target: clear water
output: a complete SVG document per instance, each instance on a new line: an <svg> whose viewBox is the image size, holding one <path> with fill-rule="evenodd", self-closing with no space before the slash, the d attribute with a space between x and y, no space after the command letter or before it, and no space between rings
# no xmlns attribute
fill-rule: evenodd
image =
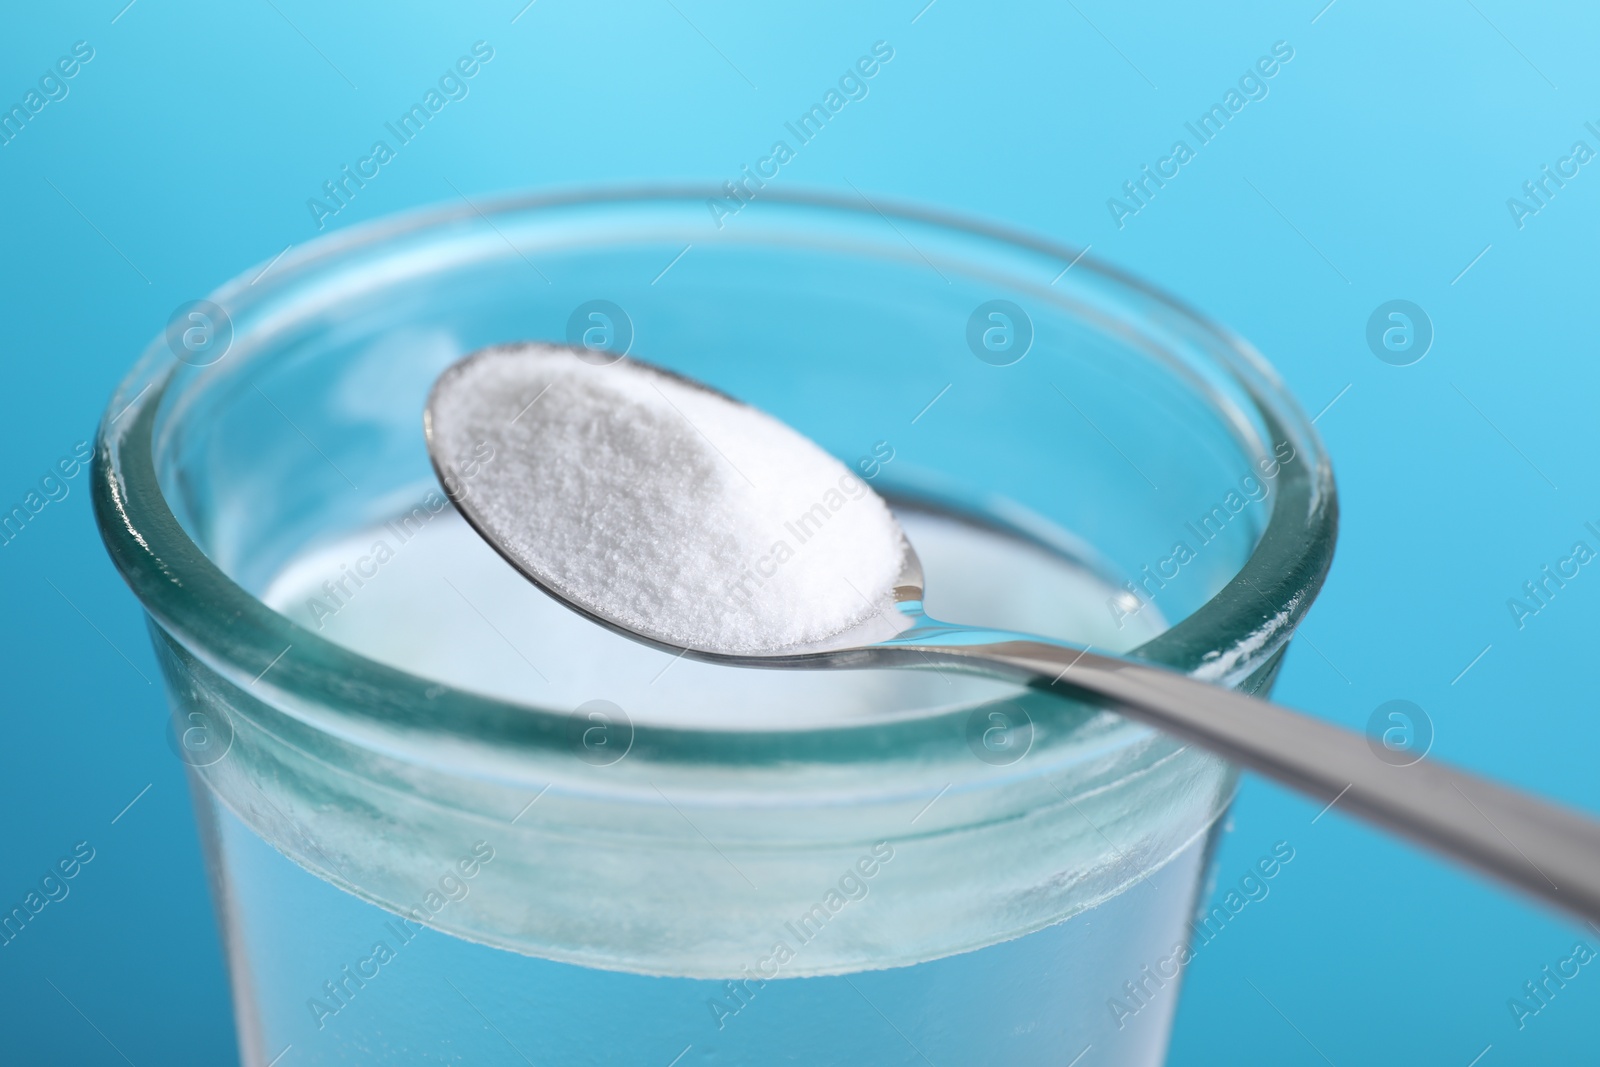
<svg viewBox="0 0 1600 1067"><path fill-rule="evenodd" d="M284 566L260 595L268 605L345 646L404 670L500 698L566 709L601 697L619 704L636 722L748 728L818 726L971 705L1018 690L1007 683L931 671L777 671L710 666L663 653L595 626L539 591L500 558L447 504L434 515L424 504L408 522L391 521L323 543ZM1122 652L1146 641L1166 625L1153 606L1118 621L1107 602L1119 594L1107 581L1056 552L954 519L899 508L898 516L925 566L927 612L936 619L1040 633Z"/></svg>
<svg viewBox="0 0 1600 1067"><path fill-rule="evenodd" d="M313 875L283 855L209 792L201 817L214 864L248 1064L393 1063L619 1065L674 1067L741 1064L940 1065L1150 1064L1162 1059L1178 982L1145 983L1147 1005L1120 1027L1109 1001L1183 941L1211 835L1204 831L1171 854L1138 857L1150 869L1124 891L1063 922L972 950L958 929L947 930L950 947L906 966L748 982L756 958L697 959L694 973L719 973L720 979L673 977L617 969L636 935L618 923L603 967L540 958L463 939L441 930L472 895L528 891L501 878L491 858L471 877L452 877L433 927L408 922ZM388 523L319 545L285 566L262 597L280 611L373 658L484 693L560 709L603 696L637 720L710 727L827 724L979 703L1011 689L1004 683L917 671L797 673L714 668L655 652L585 622L522 581L446 507L408 529ZM928 572L928 608L936 617L1043 632L1115 649L1133 647L1162 626L1152 612L1116 627L1107 603L1115 588L1060 555L984 529L925 514L900 514ZM883 911L897 909L923 876L908 845L900 862L884 861L864 891L817 930L796 928L792 912L771 914L771 934L807 965L820 964ZM463 814L460 830L464 859L489 832ZM606 909L606 885L596 884L581 922ZM682 861L708 865L708 880L728 876L706 852ZM1028 833L1026 825L985 832Z"/></svg>
<svg viewBox="0 0 1600 1067"><path fill-rule="evenodd" d="M1163 1057L1178 992L1176 979L1158 987L1140 974L1189 940L1186 925L1204 858L1204 838L1120 895L1074 918L1021 938L912 966L835 976L780 979L732 991L727 981L653 977L555 962L493 948L409 924L305 872L223 809L210 821L213 856L226 880L224 917L247 1067L262 1067L289 1048L276 1067L331 1064L428 1064L689 1067L784 1064L862 1067L1047 1067L1159 1064ZM1127 981L1146 983L1147 1003L1119 1029L1109 999L1127 1000ZM887 885L850 907L894 906ZM380 941L393 953L387 962L369 964ZM849 933L828 925L815 938ZM799 954L811 948L790 937ZM775 937L786 933L775 916Z"/></svg>

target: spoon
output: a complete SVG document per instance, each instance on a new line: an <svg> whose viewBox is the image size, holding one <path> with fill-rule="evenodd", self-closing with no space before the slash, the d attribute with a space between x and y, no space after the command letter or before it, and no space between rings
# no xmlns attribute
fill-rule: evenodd
<svg viewBox="0 0 1600 1067"><path fill-rule="evenodd" d="M953 668L1072 695L1168 732L1328 804L1340 807L1589 921L1600 921L1600 822L1433 760L1397 768L1376 758L1365 736L1272 703L1141 660L1109 655L1056 639L938 622L923 612L924 574L916 551L901 534L899 575L876 615L820 641L758 653L686 646L642 625L608 615L605 605L584 601L565 591L572 585L498 536L479 489L464 480L445 452L439 425L441 401L468 379L458 373L480 353L448 368L434 385L423 421L431 460L450 498L466 521L523 576L565 606L620 634L670 653L731 666L792 669ZM629 361L723 404L740 403L681 375ZM572 353L594 366L594 352Z"/></svg>

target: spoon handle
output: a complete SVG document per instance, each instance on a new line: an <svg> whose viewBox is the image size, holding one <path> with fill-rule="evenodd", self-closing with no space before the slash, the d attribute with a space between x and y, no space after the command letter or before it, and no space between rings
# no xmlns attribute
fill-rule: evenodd
<svg viewBox="0 0 1600 1067"><path fill-rule="evenodd" d="M1600 920L1600 822L1429 759L1401 768L1381 760L1363 735L1250 696L1159 667L1034 640L1003 638L987 642L963 641L919 643L920 653L956 664L1005 673L1037 687L1069 689L1279 781L1316 799L1363 817L1506 882L1592 923Z"/></svg>

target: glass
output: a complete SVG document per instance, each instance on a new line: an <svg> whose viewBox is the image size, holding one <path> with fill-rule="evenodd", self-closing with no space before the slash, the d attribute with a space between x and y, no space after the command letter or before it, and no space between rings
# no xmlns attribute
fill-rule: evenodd
<svg viewBox="0 0 1600 1067"><path fill-rule="evenodd" d="M1310 424L1242 341L1075 251L923 213L768 194L728 218L691 190L537 199L415 215L314 243L219 290L191 333L169 329L116 393L100 431L94 502L107 549L146 608L174 711L172 747L190 767L230 967L245 1063L547 1063L1064 1064L1092 1046L1096 1063L1155 1064L1163 1057L1201 881L1236 776L1224 762L1093 706L991 680L931 671L764 672L673 661L552 607L467 534L442 497L419 432L422 401L436 373L468 350L523 338L575 343L599 364L628 353L702 380L784 419L850 464L897 505L927 565L929 611L943 617L1096 643L1253 691L1266 689L1331 560L1336 508L1330 471ZM470 488L472 456L451 473Z"/></svg>

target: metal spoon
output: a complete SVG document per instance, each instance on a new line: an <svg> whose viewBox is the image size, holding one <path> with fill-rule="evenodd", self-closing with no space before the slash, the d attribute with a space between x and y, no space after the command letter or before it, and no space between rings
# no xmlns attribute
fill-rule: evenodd
<svg viewBox="0 0 1600 1067"><path fill-rule="evenodd" d="M1432 760L1400 768L1377 759L1364 736L1286 708L1143 661L1110 656L1054 639L936 622L923 612L924 578L920 560L909 542L901 539L902 564L891 602L859 626L819 643L766 654L732 653L684 646L609 617L600 605L577 601L559 591L557 579L500 542L478 511L478 491L467 492L438 447L434 403L454 377L448 369L435 385L424 420L430 458L450 498L468 523L531 582L569 608L623 635L669 652L709 662L749 667L814 669L948 666L1048 690L1058 689L1174 734L1319 800L1342 808L1510 884L1588 921L1600 920L1600 822ZM662 372L731 403L739 403L697 382Z"/></svg>

